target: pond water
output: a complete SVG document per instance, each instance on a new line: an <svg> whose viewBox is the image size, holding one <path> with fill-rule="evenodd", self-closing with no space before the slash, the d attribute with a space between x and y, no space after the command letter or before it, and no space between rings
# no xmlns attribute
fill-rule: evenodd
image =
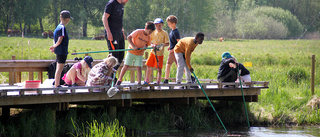
<svg viewBox="0 0 320 137"><path fill-rule="evenodd" d="M218 137L222 136L235 137L320 137L320 126L306 126L302 127L298 126L300 127L256 127L246 128L226 129L228 130L228 134L224 134L224 131L212 132L196 132L176 133L150 133L146 135L149 137L200 137L213 137L218 136Z"/></svg>

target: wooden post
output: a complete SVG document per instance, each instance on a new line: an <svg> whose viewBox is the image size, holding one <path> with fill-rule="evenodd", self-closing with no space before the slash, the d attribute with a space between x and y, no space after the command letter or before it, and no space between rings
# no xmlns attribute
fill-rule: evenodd
<svg viewBox="0 0 320 137"><path fill-rule="evenodd" d="M315 70L315 55L312 55L312 60L311 75L311 90L313 96L314 94L314 84Z"/></svg>
<svg viewBox="0 0 320 137"><path fill-rule="evenodd" d="M29 80L34 80L34 77L33 72L29 72Z"/></svg>
<svg viewBox="0 0 320 137"><path fill-rule="evenodd" d="M14 83L21 83L21 72L14 72ZM16 56L14 54L12 57L12 60L16 60Z"/></svg>
<svg viewBox="0 0 320 137"><path fill-rule="evenodd" d="M135 70L131 70L130 73L130 81L131 83L135 83Z"/></svg>
<svg viewBox="0 0 320 137"><path fill-rule="evenodd" d="M42 81L40 82L43 83L43 75L42 71L39 71L38 74L38 80Z"/></svg>
<svg viewBox="0 0 320 137"><path fill-rule="evenodd" d="M13 72L9 72L9 85L14 85L15 81L15 73ZM14 56L12 56L12 60L15 60L17 58Z"/></svg>
<svg viewBox="0 0 320 137"><path fill-rule="evenodd" d="M108 112L109 116L111 119L115 119L117 114L117 107L115 106L109 106L108 108Z"/></svg>

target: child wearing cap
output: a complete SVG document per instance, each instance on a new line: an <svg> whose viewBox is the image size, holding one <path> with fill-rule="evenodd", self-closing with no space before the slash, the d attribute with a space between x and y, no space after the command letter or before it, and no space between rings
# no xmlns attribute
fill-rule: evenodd
<svg viewBox="0 0 320 137"><path fill-rule="evenodd" d="M177 62L174 55L174 48L176 44L177 44L180 39L180 36L179 31L176 26L178 20L176 16L172 15L169 15L166 20L171 31L169 35L170 42L170 46L168 47L169 53L168 58L166 64L165 77L165 81L164 79L163 83L168 84L169 81L168 81L170 73L170 69L173 62L175 62L177 66Z"/></svg>
<svg viewBox="0 0 320 137"><path fill-rule="evenodd" d="M141 85L141 75L142 71L141 69L142 65L142 61L145 49L141 49L141 48L145 48L149 46L147 45L151 45L151 39L150 35L155 29L154 23L152 22L147 22L145 25L145 29L138 29L134 31L127 37L129 44L129 49L134 49L127 52L124 64L124 66L121 71L119 78L116 85L120 85L122 83L122 79L126 71L129 66L136 66L137 70L137 75L138 85Z"/></svg>
<svg viewBox="0 0 320 137"><path fill-rule="evenodd" d="M160 18L156 18L154 21L154 22L156 29L151 35L151 40L152 46L156 46L162 44L164 45L159 51L152 49L151 50L151 51L145 65L147 66L146 76L145 79L144 84L150 84L149 81L149 80L151 73L151 67L156 68L158 69L157 76L157 84L160 84L162 72L163 62L164 53L164 49L163 47L167 46L169 46L169 40L168 33L162 29L163 25L163 20Z"/></svg>
<svg viewBox="0 0 320 137"><path fill-rule="evenodd" d="M118 65L118 59L113 56L110 54L109 53L108 57L103 60L104 61L97 64L93 67L89 73L88 78L88 80L86 84L88 86L102 86L108 84L110 84L110 82L113 78L111 76L116 70L112 67L116 67L114 66Z"/></svg>
<svg viewBox="0 0 320 137"><path fill-rule="evenodd" d="M88 56L87 55L84 59L79 62L74 64L68 72L64 75L62 79L64 80L66 85L71 86L84 86L86 81L87 81L87 77L92 67L93 59L92 57Z"/></svg>
<svg viewBox="0 0 320 137"><path fill-rule="evenodd" d="M221 63L219 69L218 76L217 78L219 82L235 82L237 78L237 63L234 59L229 52L225 52L222 54L222 58Z"/></svg>
<svg viewBox="0 0 320 137"><path fill-rule="evenodd" d="M187 83L191 83L192 81L190 72L192 72L194 71L190 63L191 58L191 54L197 46L198 44L202 44L204 39L204 35L202 32L198 32L195 37L190 37L182 38L176 45L174 49L175 59L176 57L177 63L177 69L176 80L177 84L180 84L182 81L183 72L185 71L186 79L187 79Z"/></svg>
<svg viewBox="0 0 320 137"><path fill-rule="evenodd" d="M61 22L60 23L56 28L54 32L54 45L49 48L50 50L56 54L56 61L57 63L55 75L55 87L61 87L60 84L61 73L62 71L67 58L68 50L68 46L69 40L67 32L65 26L66 25L69 23L70 19L74 19L71 16L70 12L66 10L62 10L60 14L60 18Z"/></svg>

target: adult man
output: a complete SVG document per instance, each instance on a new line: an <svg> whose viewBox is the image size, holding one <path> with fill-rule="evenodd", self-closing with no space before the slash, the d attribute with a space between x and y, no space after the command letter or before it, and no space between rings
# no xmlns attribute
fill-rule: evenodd
<svg viewBox="0 0 320 137"><path fill-rule="evenodd" d="M124 5L130 0L110 0L105 7L104 16L103 14L102 20L104 25L105 31L105 37L107 41L109 51L110 50L121 49L125 49L125 42L124 40L125 38L123 30L123 21ZM125 52L123 51L121 52L112 52L112 55L118 59L119 63L120 64L113 68L117 70L122 62L124 57Z"/></svg>

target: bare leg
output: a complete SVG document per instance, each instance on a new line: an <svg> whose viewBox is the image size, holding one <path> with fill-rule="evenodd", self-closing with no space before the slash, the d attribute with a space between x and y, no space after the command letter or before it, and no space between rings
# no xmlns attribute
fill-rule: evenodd
<svg viewBox="0 0 320 137"><path fill-rule="evenodd" d="M61 86L60 85L61 72L63 71L64 63L57 63L55 75L55 87Z"/></svg>
<svg viewBox="0 0 320 137"><path fill-rule="evenodd" d="M122 81L122 79L127 70L127 68L130 66L128 65L124 65L124 66L121 70L120 75L118 81Z"/></svg>
<svg viewBox="0 0 320 137"><path fill-rule="evenodd" d="M141 80L142 72L141 67L137 67L137 76L138 84L141 84Z"/></svg>
<svg viewBox="0 0 320 137"><path fill-rule="evenodd" d="M72 70L68 71L67 75L66 75L68 79L72 81L71 85L72 84L76 83L76 80L75 80L77 73L76 75L76 71ZM73 69L74 69L74 68L73 67Z"/></svg>
<svg viewBox="0 0 320 137"><path fill-rule="evenodd" d="M160 83L162 74L162 68L159 68L158 70L157 79L157 83Z"/></svg>
<svg viewBox="0 0 320 137"><path fill-rule="evenodd" d="M149 82L150 80L151 70L152 68L148 66L147 67L145 79L146 82ZM140 66L140 68L141 68L141 67Z"/></svg>
<svg viewBox="0 0 320 137"><path fill-rule="evenodd" d="M169 79L170 73L171 64L166 64L165 77L165 79Z"/></svg>

